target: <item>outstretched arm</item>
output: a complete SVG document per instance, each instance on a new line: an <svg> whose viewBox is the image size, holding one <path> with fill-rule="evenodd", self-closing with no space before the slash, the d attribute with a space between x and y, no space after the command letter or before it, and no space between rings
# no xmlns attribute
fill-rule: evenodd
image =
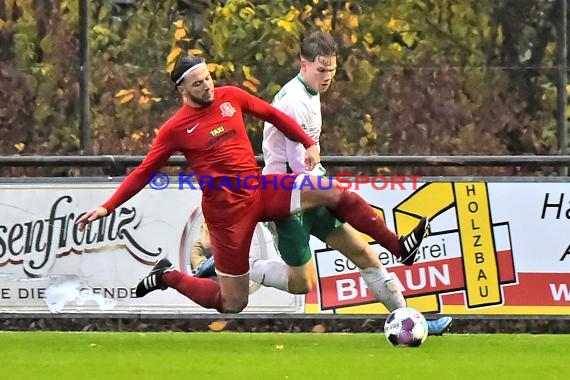
<svg viewBox="0 0 570 380"><path fill-rule="evenodd" d="M176 151L167 136L169 131L160 131L144 161L132 172L131 172L109 199L102 205L94 208L88 211L75 222L82 231L89 223L110 213L117 207L124 203L145 187L149 180L151 175L160 169L172 154Z"/></svg>

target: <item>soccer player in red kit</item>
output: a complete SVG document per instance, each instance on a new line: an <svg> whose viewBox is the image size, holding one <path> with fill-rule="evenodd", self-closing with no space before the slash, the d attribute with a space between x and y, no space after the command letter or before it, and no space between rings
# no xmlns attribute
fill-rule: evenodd
<svg viewBox="0 0 570 380"><path fill-rule="evenodd" d="M304 209L320 206L328 207L338 218L347 222L359 231L370 236L400 259L415 255L428 227L426 223L412 231L414 246L401 244L397 236L387 228L384 222L358 194L329 185L328 180L307 175L278 174L262 176L259 171L243 119L245 113L269 122L285 134L289 139L302 143L306 150L305 158L307 171L320 162L319 152L315 143L294 120L262 100L236 87L228 86L215 88L205 61L198 57L183 56L176 63L170 77L188 101L160 129L146 158L123 182L114 194L102 205L88 211L78 219L77 223L82 230L92 221L107 215L145 187L153 173L159 170L173 153L182 152L198 179L207 177L210 181L202 183L202 209L210 234L212 252L215 257L218 282L207 278L197 278L175 269L167 259L160 260L136 288L137 296L141 297L155 290L171 287L203 307L216 309L220 312L240 312L247 306L249 282L249 249L256 224L261 221L284 219Z"/></svg>

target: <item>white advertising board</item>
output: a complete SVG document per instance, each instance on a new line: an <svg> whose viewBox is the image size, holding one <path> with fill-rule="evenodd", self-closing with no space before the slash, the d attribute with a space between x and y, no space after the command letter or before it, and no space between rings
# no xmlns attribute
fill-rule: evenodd
<svg viewBox="0 0 570 380"><path fill-rule="evenodd" d="M148 187L107 217L94 222L91 229L81 232L75 224L79 214L106 200L119 184L32 184L28 185L2 184L0 191L0 312L86 312L141 313L216 312L201 308L174 290L156 291L142 298L135 298L134 287L158 259L166 256L181 270L191 273L190 254L192 243L197 240L203 219L200 208L201 192L193 190L180 191L175 189L153 190ZM289 313L303 311L303 297L295 296L273 289L264 287L252 292L246 312ZM268 258L277 258L270 233L260 224L255 233L250 254Z"/></svg>
<svg viewBox="0 0 570 380"><path fill-rule="evenodd" d="M367 183L351 188L366 199L398 234L406 234L423 214L431 218L431 234L422 244L420 258L412 267L402 266L384 249L366 236L383 263L397 280L410 305L422 311L455 314L570 314L570 184L561 182L529 182L422 182L379 190ZM101 312L149 314L158 313L206 313L215 311L203 309L171 289L154 292L143 298L134 297L134 286L159 258L168 257L179 269L190 272L190 248L198 238L202 217L200 209L200 192L196 190L169 188L160 191L147 188L106 218L95 222L88 233L78 231L74 223L80 213L105 200L118 187L117 183L35 184L0 184L0 312ZM311 243L319 276L318 288L303 298L265 287L253 290L246 313L323 313L362 314L385 313L386 309L374 300L361 279L357 268L339 253L313 237ZM278 258L269 232L260 224L255 234L250 254L268 258Z"/></svg>
<svg viewBox="0 0 570 380"><path fill-rule="evenodd" d="M399 265L385 249L371 241L381 260L398 281L409 305L425 312L439 312L453 314L570 314L570 183L480 182L434 182L421 184L416 188L385 190L379 191L368 185L361 186L359 192L385 219L388 225L400 235L409 232L421 216L430 216L432 234L423 241L418 261L411 267ZM376 303L363 284L357 269L340 254L314 239L313 243L319 276L319 289L306 297L306 312L367 313L386 312L384 308Z"/></svg>

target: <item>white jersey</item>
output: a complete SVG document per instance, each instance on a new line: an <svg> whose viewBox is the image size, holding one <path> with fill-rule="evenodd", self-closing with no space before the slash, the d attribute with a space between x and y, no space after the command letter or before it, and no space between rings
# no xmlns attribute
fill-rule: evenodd
<svg viewBox="0 0 570 380"><path fill-rule="evenodd" d="M299 74L284 85L274 98L272 105L294 119L316 143L318 148L322 125L320 95L307 87ZM265 163L262 174L270 174L287 173L287 165L294 173L301 173L305 171L305 147L301 144L290 140L272 124L266 122L264 125L262 146Z"/></svg>

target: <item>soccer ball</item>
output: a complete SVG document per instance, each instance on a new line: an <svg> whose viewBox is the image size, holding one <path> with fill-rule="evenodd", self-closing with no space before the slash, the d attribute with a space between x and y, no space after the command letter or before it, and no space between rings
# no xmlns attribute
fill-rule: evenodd
<svg viewBox="0 0 570 380"><path fill-rule="evenodd" d="M409 307L395 309L387 318L384 327L384 332L387 340L395 346L400 347L416 347L421 345L426 340L428 333L428 328L426 319L421 313L414 309Z"/></svg>

